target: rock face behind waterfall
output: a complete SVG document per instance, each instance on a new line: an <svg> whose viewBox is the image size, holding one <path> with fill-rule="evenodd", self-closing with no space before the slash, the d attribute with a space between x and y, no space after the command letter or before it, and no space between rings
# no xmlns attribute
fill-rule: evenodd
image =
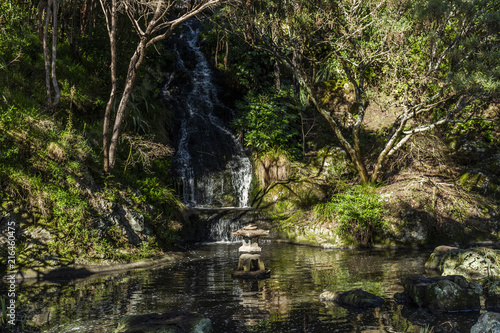
<svg viewBox="0 0 500 333"><path fill-rule="evenodd" d="M233 111L225 106L217 98L218 90L213 81L213 73L207 60L201 51L198 40L198 21L190 21L184 26L173 47L177 56L177 66L175 71L169 75L169 79L164 89L164 96L169 106L174 108L175 113L177 138L176 136L177 150L174 162L177 176L176 186L185 203L191 207L248 207L248 196L251 180L251 164L240 143L228 128L228 124L232 117Z"/></svg>

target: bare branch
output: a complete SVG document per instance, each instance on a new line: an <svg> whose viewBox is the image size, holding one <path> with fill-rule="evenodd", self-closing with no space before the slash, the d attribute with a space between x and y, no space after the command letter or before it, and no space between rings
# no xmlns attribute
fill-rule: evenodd
<svg viewBox="0 0 500 333"><path fill-rule="evenodd" d="M21 58L22 52L23 51L18 51L18 52L15 58L8 63L4 65L0 66L0 70L1 70L7 67L13 63L19 61L20 56Z"/></svg>

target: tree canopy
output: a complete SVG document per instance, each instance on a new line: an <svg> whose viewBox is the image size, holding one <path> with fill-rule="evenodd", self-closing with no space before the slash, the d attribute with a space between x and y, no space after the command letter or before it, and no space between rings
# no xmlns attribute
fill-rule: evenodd
<svg viewBox="0 0 500 333"><path fill-rule="evenodd" d="M231 2L222 12L230 27L230 31L240 36L250 45L277 59L288 71L296 83L299 101L303 104L310 104L326 119L335 135L351 158L363 182L376 182L380 180L391 156L405 145L410 138L444 124L466 121L472 117L481 117L491 104L498 102L500 70L499 29L500 2L492 0L454 1L430 0L413 1L357 0L322 1L288 1L284 0L254 1ZM375 161L368 161L366 151L360 142L360 133L366 127L367 115L376 108L387 118L383 132L383 145L378 148ZM343 98L348 107L341 108L330 103L332 95Z"/></svg>

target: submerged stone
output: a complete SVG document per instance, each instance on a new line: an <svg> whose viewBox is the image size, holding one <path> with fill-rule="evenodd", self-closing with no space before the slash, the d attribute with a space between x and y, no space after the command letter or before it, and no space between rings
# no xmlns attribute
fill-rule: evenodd
<svg viewBox="0 0 500 333"><path fill-rule="evenodd" d="M122 318L117 329L112 333L131 333L135 332L148 333L212 333L212 325L211 320L197 313L183 312L168 312L170 313L158 314L156 313L140 315L133 315Z"/></svg>
<svg viewBox="0 0 500 333"><path fill-rule="evenodd" d="M380 297L365 291L361 289L355 289L348 291L341 291L335 292L327 291L323 292L320 296L320 300L324 301L328 301L335 302L341 305L363 308L369 308L381 306L385 301Z"/></svg>
<svg viewBox="0 0 500 333"><path fill-rule="evenodd" d="M480 295L482 292L482 287L475 283L469 282L462 276L448 276L431 278L422 276L413 276L402 279L401 281L405 291L411 301L419 306L441 311L480 311Z"/></svg>

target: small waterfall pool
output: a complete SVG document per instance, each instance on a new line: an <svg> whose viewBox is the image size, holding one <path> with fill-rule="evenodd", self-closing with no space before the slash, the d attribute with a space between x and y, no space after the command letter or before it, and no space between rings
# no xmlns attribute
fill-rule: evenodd
<svg viewBox="0 0 500 333"><path fill-rule="evenodd" d="M18 286L18 313L26 313L29 323L36 324L45 332L113 332L120 318L127 315L182 310L198 312L212 320L215 333L254 332L307 332L311 333L340 332L419 332L428 325L435 326L434 332L468 332L479 316L477 313L447 314L428 313L420 309L396 304L392 295L403 290L399 279L409 275L424 274L424 264L429 255L429 251L391 250L330 250L273 242L262 242L263 258L267 268L271 269L271 278L259 281L243 281L232 278L231 273L237 267L239 243L217 243L200 245L187 252L181 261L152 270L137 271L73 281L58 281L31 283L25 282ZM323 290L347 290L360 288L383 297L386 301L381 307L364 311L319 302L319 296Z"/></svg>

